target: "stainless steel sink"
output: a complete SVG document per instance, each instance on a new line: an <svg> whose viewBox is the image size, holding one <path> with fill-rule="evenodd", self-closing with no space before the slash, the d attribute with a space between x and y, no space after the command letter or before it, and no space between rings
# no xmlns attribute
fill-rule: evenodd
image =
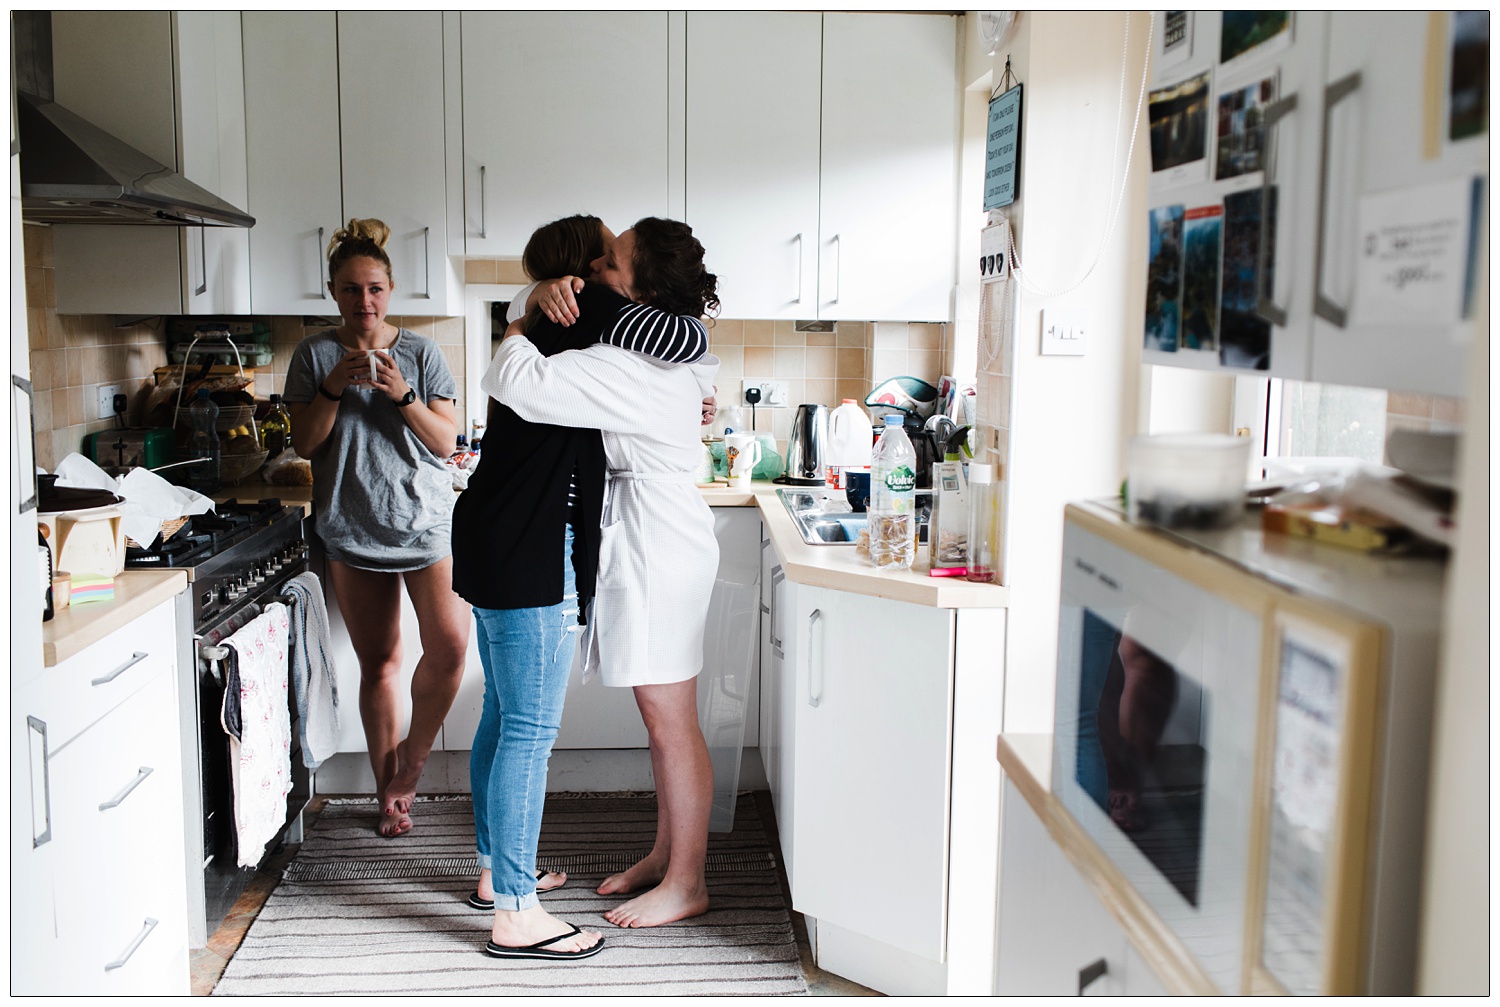
<svg viewBox="0 0 1500 1007"><path fill-rule="evenodd" d="M813 545L853 545L865 523L866 515L854 513L842 494L814 489L777 489L777 494L781 499L804 541Z"/></svg>

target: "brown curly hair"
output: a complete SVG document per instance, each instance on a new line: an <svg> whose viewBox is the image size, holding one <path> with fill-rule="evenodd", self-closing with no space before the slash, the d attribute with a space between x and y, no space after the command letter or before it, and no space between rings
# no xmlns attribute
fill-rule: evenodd
<svg viewBox="0 0 1500 1007"><path fill-rule="evenodd" d="M633 228L635 239L632 261L633 287L639 301L674 314L697 317L718 313L720 304L716 291L718 278L703 266L705 251L687 223L647 216L636 222Z"/></svg>

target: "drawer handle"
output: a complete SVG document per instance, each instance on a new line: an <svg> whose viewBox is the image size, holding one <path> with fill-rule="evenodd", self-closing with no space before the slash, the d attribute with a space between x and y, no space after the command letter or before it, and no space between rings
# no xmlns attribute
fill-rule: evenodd
<svg viewBox="0 0 1500 1007"><path fill-rule="evenodd" d="M32 788L36 786L34 776L39 767L41 772L42 807L44 826L43 832L37 833L33 821L33 848L46 844L51 840L50 809L50 775L46 759L47 749L47 724L36 717L27 715L28 730L39 738L39 746L35 738L29 738L31 753L31 771L33 775Z"/></svg>
<svg viewBox="0 0 1500 1007"><path fill-rule="evenodd" d="M99 805L99 810L103 812L119 806L154 770L150 767L141 766L138 770L138 774L123 790L110 800Z"/></svg>
<svg viewBox="0 0 1500 1007"><path fill-rule="evenodd" d="M479 169L480 223L480 235L481 239L487 239L486 187L486 165L481 165Z"/></svg>
<svg viewBox="0 0 1500 1007"><path fill-rule="evenodd" d="M130 660L105 676L92 680L91 685L97 686L111 682L133 666L149 656L148 652L135 652Z"/></svg>
<svg viewBox="0 0 1500 1007"><path fill-rule="evenodd" d="M105 970L108 971L120 968L127 964L130 959L143 942L158 925L159 921L149 917L144 920L143 929L125 951L121 958L104 966Z"/></svg>
<svg viewBox="0 0 1500 1007"><path fill-rule="evenodd" d="M1107 974L1107 962L1105 958L1101 958L1079 970L1078 977L1078 995L1083 996L1086 988Z"/></svg>
<svg viewBox="0 0 1500 1007"><path fill-rule="evenodd" d="M195 296L200 296L206 293L208 288L207 277L206 252L206 227L200 227L200 242L202 277L202 282L194 291Z"/></svg>
<svg viewBox="0 0 1500 1007"><path fill-rule="evenodd" d="M315 256L315 262L320 262L325 253L324 250L323 237L325 232L325 228L319 227L317 233L317 253ZM321 269L315 271L318 278L315 287L320 290L322 299L325 300L328 298L328 292L326 287L322 278Z"/></svg>
<svg viewBox="0 0 1500 1007"><path fill-rule="evenodd" d="M797 278L797 294L793 303L801 304L803 299L803 287L802 283L803 269L803 235L799 232L793 239L797 245L798 255Z"/></svg>
<svg viewBox="0 0 1500 1007"><path fill-rule="evenodd" d="M808 619L808 634L809 654L808 658L809 674L809 690L808 701L810 706L815 707L820 705L823 692L823 656L821 646L815 654L812 647L812 637L813 629L821 623L823 617L820 609L814 609ZM815 666L817 671L817 683L815 691L813 670Z"/></svg>

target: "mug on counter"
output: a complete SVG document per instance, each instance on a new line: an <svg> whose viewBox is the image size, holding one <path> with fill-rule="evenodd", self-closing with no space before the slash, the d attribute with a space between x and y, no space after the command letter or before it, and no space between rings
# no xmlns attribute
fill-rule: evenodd
<svg viewBox="0 0 1500 1007"><path fill-rule="evenodd" d="M737 489L749 489L754 468L762 460L762 447L753 432L735 432L724 437L729 487Z"/></svg>
<svg viewBox="0 0 1500 1007"><path fill-rule="evenodd" d="M870 468L852 469L845 470L842 474L845 484L846 499L856 514L865 512L869 504L871 472Z"/></svg>

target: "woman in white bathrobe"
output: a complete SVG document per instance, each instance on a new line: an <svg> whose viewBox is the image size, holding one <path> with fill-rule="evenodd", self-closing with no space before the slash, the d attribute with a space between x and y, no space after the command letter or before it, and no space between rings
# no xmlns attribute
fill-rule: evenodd
<svg viewBox="0 0 1500 1007"><path fill-rule="evenodd" d="M702 666L704 630L719 558L713 518L692 477L701 452L702 403L712 392L718 359L708 355L691 364L673 364L604 344L545 357L512 325L482 382L483 390L530 422L601 429L608 467L597 588L577 657L586 681L598 673L606 686L632 687L649 734L652 765L658 789L658 832L652 853L628 870L609 878L597 890L602 894L639 894L604 915L621 927L655 926L703 913L708 905L704 873L713 771L697 719L696 677ZM677 314L698 317L717 308L716 278L703 268L703 250L686 224L647 217L617 237L595 269L598 279L629 298Z"/></svg>

